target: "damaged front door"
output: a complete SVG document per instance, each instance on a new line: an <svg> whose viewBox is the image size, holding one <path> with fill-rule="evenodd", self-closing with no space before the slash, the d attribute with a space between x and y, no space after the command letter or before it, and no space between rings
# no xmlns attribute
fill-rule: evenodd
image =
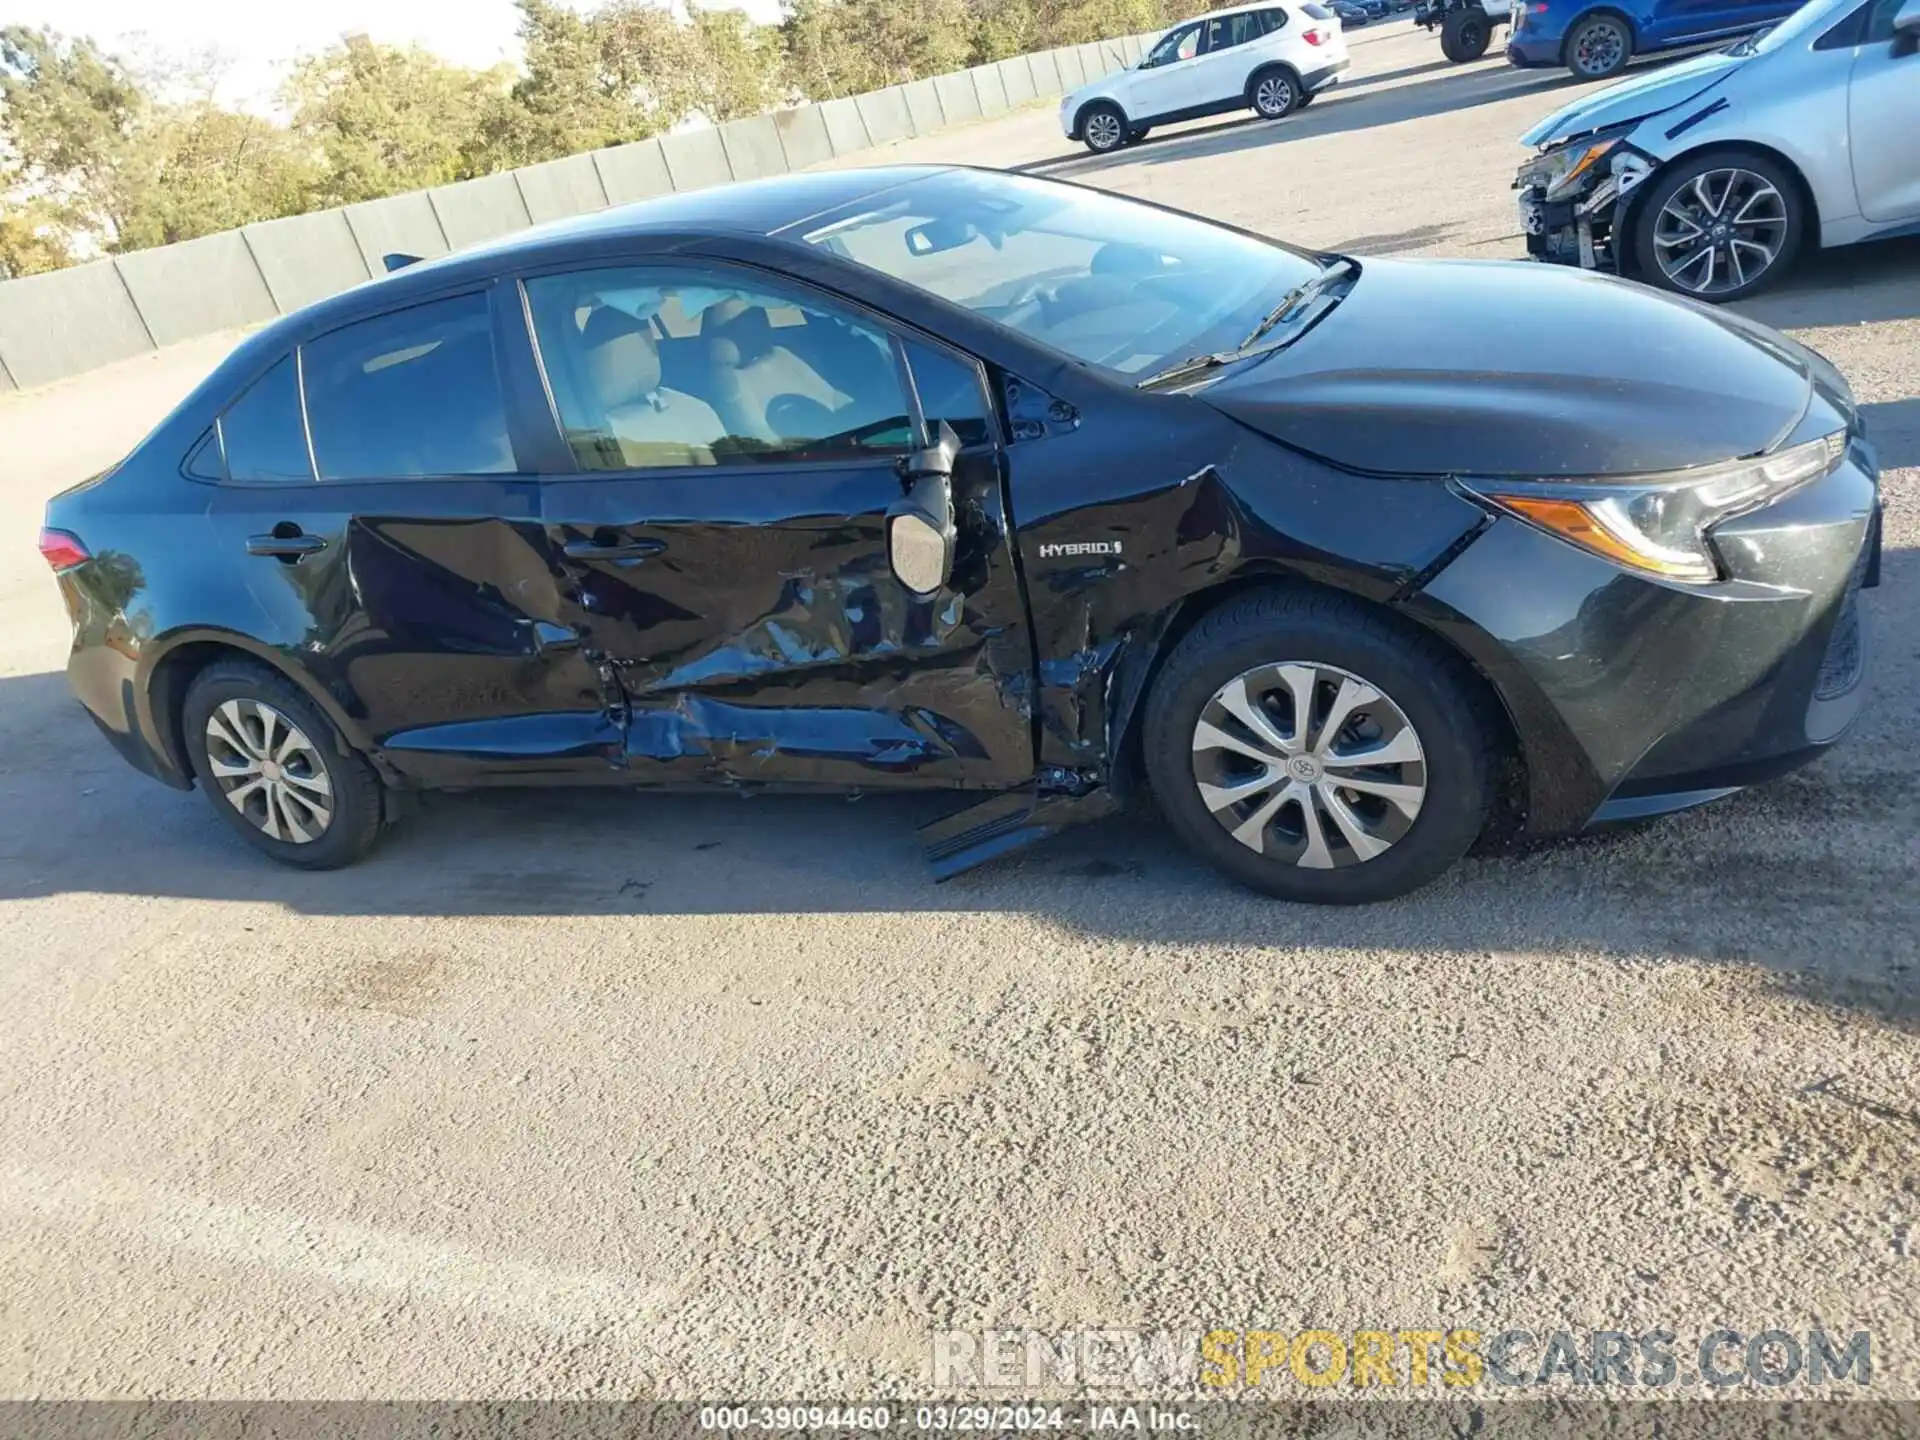
<svg viewBox="0 0 1920 1440"><path fill-rule="evenodd" d="M585 644L608 663L625 698L628 766L642 783L712 782L846 788L900 786L1008 787L1032 776L1031 649L1000 482L997 430L977 365L789 282L729 266L677 265L571 271L528 279L525 287L549 389L578 471L544 485L543 513ZM887 519L906 493L908 457L923 453L943 421L964 441L951 475L956 529L950 579L925 595L911 591L889 565Z"/></svg>

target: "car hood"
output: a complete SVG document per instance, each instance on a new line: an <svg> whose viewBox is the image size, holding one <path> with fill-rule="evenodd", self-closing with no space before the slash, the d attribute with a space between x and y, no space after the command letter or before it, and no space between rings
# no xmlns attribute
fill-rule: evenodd
<svg viewBox="0 0 1920 1440"><path fill-rule="evenodd" d="M1554 144L1601 129L1638 120L1685 103L1720 84L1752 58L1717 52L1703 55L1631 78L1568 104L1522 134L1521 143L1531 146Z"/></svg>
<svg viewBox="0 0 1920 1440"><path fill-rule="evenodd" d="M1516 475L1549 478L1622 475L1675 469L1764 452L1780 442L1807 411L1813 391L1808 367L1760 326L1731 323L1706 309L1622 280L1525 262L1369 260L1346 298L1318 324L1280 351L1226 371L1194 393L1222 412L1288 445L1349 468L1401 475Z"/></svg>

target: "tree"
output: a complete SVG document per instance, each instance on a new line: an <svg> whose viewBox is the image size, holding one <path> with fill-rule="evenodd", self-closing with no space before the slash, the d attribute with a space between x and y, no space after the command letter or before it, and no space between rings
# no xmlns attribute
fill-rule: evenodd
<svg viewBox="0 0 1920 1440"><path fill-rule="evenodd" d="M155 110L138 132L123 161L119 180L124 196L111 248L120 251L176 242L306 210L320 179L311 152L283 127L258 117L233 113L204 100Z"/></svg>
<svg viewBox="0 0 1920 1440"><path fill-rule="evenodd" d="M295 133L314 148L322 163L315 196L323 204L350 203L484 174L480 158L488 148L489 121L509 86L511 73L505 66L481 73L443 62L421 48L381 46L359 36L301 62L283 90Z"/></svg>
<svg viewBox="0 0 1920 1440"><path fill-rule="evenodd" d="M84 40L65 40L53 31L16 25L0 29L0 105L4 111L4 179L12 230L20 244L29 236L45 236L48 227L96 229L109 238L117 234L127 201L120 173L150 100L123 63Z"/></svg>
<svg viewBox="0 0 1920 1440"><path fill-rule="evenodd" d="M910 5L897 0L797 0L782 27L790 68L796 85L815 100L872 90L964 67L973 62L974 22L967 0L922 0Z"/></svg>

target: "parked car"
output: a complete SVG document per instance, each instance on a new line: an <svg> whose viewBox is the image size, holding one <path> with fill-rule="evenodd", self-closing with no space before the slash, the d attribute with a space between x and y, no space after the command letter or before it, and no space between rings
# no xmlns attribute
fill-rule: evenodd
<svg viewBox="0 0 1920 1440"><path fill-rule="evenodd" d="M1515 67L1563 66L1585 80L1604 80L1618 75L1635 56L1730 41L1782 19L1796 10L1801 0L1718 0L1705 6L1685 0L1515 0L1506 54Z"/></svg>
<svg viewBox="0 0 1920 1440"><path fill-rule="evenodd" d="M1135 66L1079 88L1062 98L1058 115L1065 135L1099 154L1145 137L1151 127L1249 107L1264 119L1281 119L1339 80L1351 65L1336 12L1315 0L1288 0L1216 11L1175 26L1159 37Z"/></svg>
<svg viewBox="0 0 1920 1440"><path fill-rule="evenodd" d="M1372 18L1366 8L1355 0L1332 0L1330 7L1344 28L1362 28L1371 23Z"/></svg>
<svg viewBox="0 0 1920 1440"><path fill-rule="evenodd" d="M571 221L399 271L279 320L246 340L118 467L52 500L40 540L73 622L70 682L109 741L137 768L173 787L200 786L223 821L274 860L321 869L365 856L412 791L525 784L973 792L976 802L925 832L935 873L950 873L1120 805L1145 782L1181 839L1235 879L1293 900L1352 903L1398 895L1442 873L1482 837L1544 837L1701 803L1814 758L1848 729L1863 692L1855 592L1878 579L1877 470L1844 381L1793 341L1644 287L1522 263L1367 260L1312 252L1102 191L989 171L904 167L812 173L679 195Z"/></svg>
<svg viewBox="0 0 1920 1440"><path fill-rule="evenodd" d="M1443 54L1453 63L1466 63L1481 58L1489 48L1494 29L1509 24L1512 0L1419 0L1414 9L1414 24L1429 30L1439 30Z"/></svg>
<svg viewBox="0 0 1920 1440"><path fill-rule="evenodd" d="M1567 106L1525 133L1523 142L1538 149L1515 178L1529 250L1537 258L1625 273L1708 301L1738 300L1781 277L1803 246L1839 247L1920 228L1920 0L1815 0L1762 36L1611 87Z"/></svg>

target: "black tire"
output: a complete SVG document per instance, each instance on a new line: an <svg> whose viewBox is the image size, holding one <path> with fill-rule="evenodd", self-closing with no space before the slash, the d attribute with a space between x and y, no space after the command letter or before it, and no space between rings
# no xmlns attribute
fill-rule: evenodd
<svg viewBox="0 0 1920 1440"><path fill-rule="evenodd" d="M1492 28L1484 13L1477 9L1455 9L1448 13L1441 30L1441 47L1446 58L1455 63L1466 63L1477 60L1485 54L1490 45Z"/></svg>
<svg viewBox="0 0 1920 1440"><path fill-rule="evenodd" d="M1318 92L1308 91L1302 91L1296 105L1296 109L1304 109L1312 103Z"/></svg>
<svg viewBox="0 0 1920 1440"><path fill-rule="evenodd" d="M1489 699L1456 657L1435 642L1358 600L1328 593L1272 590L1230 602L1204 617L1182 640L1155 681L1145 712L1142 755L1157 805L1183 842L1234 880L1285 900L1329 904L1367 903L1402 896L1440 876L1466 854L1487 823L1498 765L1498 724ZM1220 688L1251 670L1290 661L1336 668L1375 686L1413 729L1421 745L1424 795L1409 828L1383 852L1363 861L1345 860L1333 868L1312 869L1262 853L1236 839L1201 797L1194 758L1195 727ZM1287 811L1283 809L1266 820L1269 830Z"/></svg>
<svg viewBox="0 0 1920 1440"><path fill-rule="evenodd" d="M1277 66L1255 73L1248 85L1248 102L1257 115L1266 120L1277 120L1285 117L1299 107L1304 91L1298 75L1285 66Z"/></svg>
<svg viewBox="0 0 1920 1440"><path fill-rule="evenodd" d="M1611 79L1625 69L1633 55L1633 37L1630 25L1618 15L1600 13L1579 20L1567 36L1563 51L1566 66L1578 79L1600 81Z"/></svg>
<svg viewBox="0 0 1920 1440"><path fill-rule="evenodd" d="M330 720L297 686L267 667L246 661L222 661L205 668L191 683L183 704L183 736L197 781L218 814L256 849L284 865L307 870L337 869L365 858L383 834L383 785L369 764L346 744ZM218 711L230 725L229 702L235 702L244 717L253 706L267 706L311 743L296 753L304 787L312 787L314 771L322 774L329 816L312 838L303 842L271 836L262 824L278 824L289 812L263 807L259 792L247 800L245 811L229 799L226 783L216 773L208 722ZM299 812L293 823L313 826L313 811ZM256 731L241 736L251 742Z"/></svg>
<svg viewBox="0 0 1920 1440"><path fill-rule="evenodd" d="M1080 113L1079 128L1083 142L1094 154L1106 154L1117 150L1127 143L1129 128L1124 113L1117 105L1103 101L1091 104Z"/></svg>
<svg viewBox="0 0 1920 1440"><path fill-rule="evenodd" d="M1133 145L1144 141L1151 133L1149 127L1138 126L1131 129L1128 134L1128 142Z"/></svg>
<svg viewBox="0 0 1920 1440"><path fill-rule="evenodd" d="M1636 196L1632 240L1632 273L1647 283L1709 303L1723 303L1745 298L1778 281L1789 270L1806 236L1807 210L1796 175L1767 157L1745 151L1709 150L1655 176ZM1692 287L1700 277L1691 269L1676 278L1661 264L1655 235L1665 206L1698 178L1731 171L1755 176L1771 185L1779 198L1780 229L1748 233L1777 245L1776 257L1743 281L1708 291Z"/></svg>

